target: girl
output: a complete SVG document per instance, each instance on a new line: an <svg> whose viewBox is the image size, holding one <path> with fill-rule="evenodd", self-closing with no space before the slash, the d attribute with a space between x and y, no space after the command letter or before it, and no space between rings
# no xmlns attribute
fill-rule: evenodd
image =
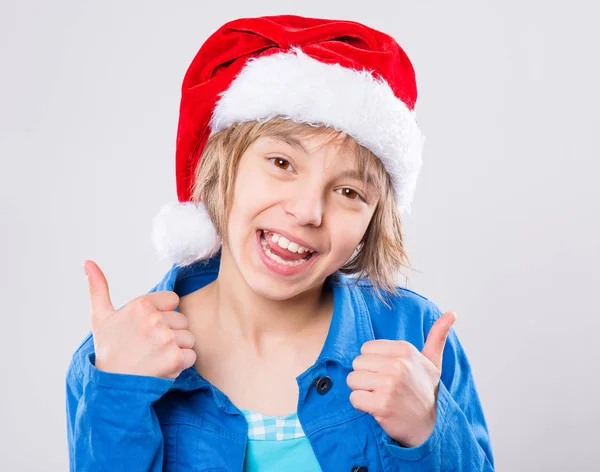
<svg viewBox="0 0 600 472"><path fill-rule="evenodd" d="M67 375L67 418L71 470L150 471L379 471L494 470L488 430L467 358L452 327L454 312L442 313L432 301L394 283L394 273L409 261L403 249L400 214L409 211L421 162L423 139L415 120L416 83L411 62L393 38L356 22L277 16L230 21L211 36L195 56L184 79L176 150L177 204L164 207L155 220L154 241L161 255L170 257L173 267L150 292L115 311L103 272L92 262L85 261L91 295L92 331L74 354Z"/></svg>

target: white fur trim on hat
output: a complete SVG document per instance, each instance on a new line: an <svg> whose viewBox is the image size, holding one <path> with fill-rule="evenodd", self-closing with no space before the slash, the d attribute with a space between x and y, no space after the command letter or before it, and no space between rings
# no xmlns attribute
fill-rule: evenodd
<svg viewBox="0 0 600 472"><path fill-rule="evenodd" d="M299 122L325 125L345 132L380 158L391 178L400 212L409 214L422 161L422 150L425 139L417 126L415 112L409 109L403 101L396 97L387 82L377 79L367 70L353 70L337 64L332 65L321 62L307 55L297 47L290 52L280 53L249 59L242 70L217 102L210 124L212 133L225 129L234 123L255 120L263 121L279 116Z"/></svg>
<svg viewBox="0 0 600 472"><path fill-rule="evenodd" d="M184 202L164 205L153 220L153 231L152 238L157 253L160 259L166 258L175 264L181 267L189 265L197 260L206 258L218 251L221 241L207 213L203 203Z"/></svg>

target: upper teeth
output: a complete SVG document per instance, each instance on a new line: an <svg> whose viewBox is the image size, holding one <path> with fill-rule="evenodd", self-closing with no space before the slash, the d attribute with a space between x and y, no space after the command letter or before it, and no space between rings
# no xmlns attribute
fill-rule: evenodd
<svg viewBox="0 0 600 472"><path fill-rule="evenodd" d="M289 240L283 236L276 233L271 233L265 230L264 233L267 234L272 234L272 241L278 244L282 248L286 249L292 252L296 252L300 254L306 252L313 253L314 251L299 245L295 242Z"/></svg>

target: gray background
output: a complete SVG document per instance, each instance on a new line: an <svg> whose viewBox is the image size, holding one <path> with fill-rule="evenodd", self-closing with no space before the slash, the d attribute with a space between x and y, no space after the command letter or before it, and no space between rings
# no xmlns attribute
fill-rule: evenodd
<svg viewBox="0 0 600 472"><path fill-rule="evenodd" d="M599 73L597 46L600 42L593 2L523 1L416 1L392 2L304 1L287 8L278 1L231 2L78 2L12 1L1 2L0 147L1 242L4 252L0 269L4 326L0 331L2 394L0 398L0 470L67 471L64 379L69 358L90 329L87 285L81 265L84 259L94 259L107 275L114 306L121 306L152 288L170 267L166 261L158 262L150 239L152 218L163 204L175 201L174 150L181 81L189 63L204 39L224 22L239 17L286 13L357 20L395 36L414 63L419 87L418 121L428 140L412 213L405 221L407 248L416 272L409 274L408 286L457 314L456 330L469 356L488 422L498 471L596 471L598 407L598 291L600 190L598 185Z"/></svg>

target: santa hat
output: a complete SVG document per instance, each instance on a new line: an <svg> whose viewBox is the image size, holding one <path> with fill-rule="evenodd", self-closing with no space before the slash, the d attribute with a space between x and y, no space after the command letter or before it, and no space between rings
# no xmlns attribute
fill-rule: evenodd
<svg viewBox="0 0 600 472"><path fill-rule="evenodd" d="M390 176L400 213L409 213L421 164L424 138L417 125L414 109L417 93L414 69L407 55L392 37L356 22L285 15L234 20L224 25L208 38L192 61L183 79L176 149L176 179L178 203L165 205L154 218L153 241L160 257L169 259L173 264L184 266L211 255L218 250L221 242L203 204L190 201L196 167L203 149L209 136L235 123L281 117L300 122L325 125L345 132L380 158Z"/></svg>

